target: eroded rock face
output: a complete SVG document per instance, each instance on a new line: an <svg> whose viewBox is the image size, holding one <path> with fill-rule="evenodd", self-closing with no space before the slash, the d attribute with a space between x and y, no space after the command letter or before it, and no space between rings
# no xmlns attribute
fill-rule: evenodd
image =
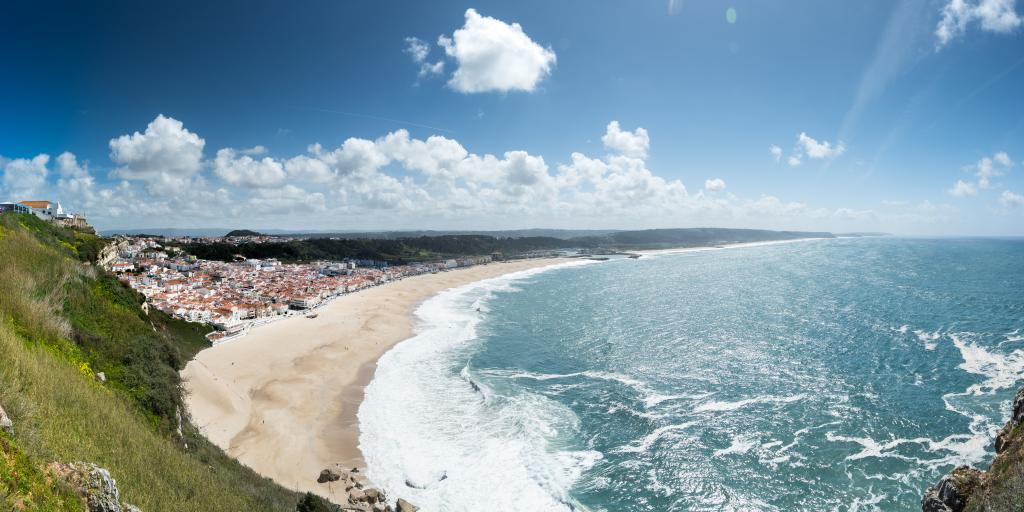
<svg viewBox="0 0 1024 512"><path fill-rule="evenodd" d="M1016 394L1013 404L1013 408L1010 419L997 435L995 443L995 449L997 453L1001 453L1007 449L1011 443L1012 439L1011 433L1024 422L1024 386Z"/></svg>
<svg viewBox="0 0 1024 512"><path fill-rule="evenodd" d="M403 500L399 500L399 504L397 509L388 504L388 499L383 490L371 487L356 467L349 470L341 469L339 465L335 466L322 470L317 480L318 483L330 485L335 482L344 489L346 502L340 505L340 510L344 512L393 512L398 509L407 512L417 511L416 507ZM406 508L402 509L403 503Z"/></svg>
<svg viewBox="0 0 1024 512"><path fill-rule="evenodd" d="M0 430L1 430L9 434L13 434L13 422L7 414L1 405L0 407Z"/></svg>
<svg viewBox="0 0 1024 512"><path fill-rule="evenodd" d="M107 470L91 463L79 462L67 464L54 462L47 467L53 475L76 491L86 502L89 512L139 512L138 508L122 502L115 480Z"/></svg>
<svg viewBox="0 0 1024 512"><path fill-rule="evenodd" d="M980 485L984 476L984 472L968 466L960 466L948 475L942 478L937 485L928 489L922 501L922 512L962 512L975 489Z"/></svg>

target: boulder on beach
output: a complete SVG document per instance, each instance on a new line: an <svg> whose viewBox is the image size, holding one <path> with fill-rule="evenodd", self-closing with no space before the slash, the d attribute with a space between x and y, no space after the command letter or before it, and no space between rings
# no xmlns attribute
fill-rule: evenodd
<svg viewBox="0 0 1024 512"><path fill-rule="evenodd" d="M337 481L341 479L342 475L330 469L323 469L320 473L317 479L317 483L324 483Z"/></svg>
<svg viewBox="0 0 1024 512"><path fill-rule="evenodd" d="M405 500L400 498L396 504L396 512L415 512L420 509Z"/></svg>
<svg viewBox="0 0 1024 512"><path fill-rule="evenodd" d="M357 488L358 489L352 489L349 493L349 503L358 503L366 501L366 495L362 490Z"/></svg>
<svg viewBox="0 0 1024 512"><path fill-rule="evenodd" d="M373 488L368 488L363 491L366 498L366 501L372 504L383 500L383 493L377 489Z"/></svg>

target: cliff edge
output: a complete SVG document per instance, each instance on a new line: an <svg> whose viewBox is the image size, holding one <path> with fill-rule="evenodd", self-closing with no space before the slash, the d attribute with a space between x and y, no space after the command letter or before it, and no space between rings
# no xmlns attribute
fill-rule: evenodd
<svg viewBox="0 0 1024 512"><path fill-rule="evenodd" d="M1016 394L1010 419L997 436L995 442L996 456L986 472L966 466L958 467L926 491L922 503L922 512L985 512L1024 511L1024 386Z"/></svg>

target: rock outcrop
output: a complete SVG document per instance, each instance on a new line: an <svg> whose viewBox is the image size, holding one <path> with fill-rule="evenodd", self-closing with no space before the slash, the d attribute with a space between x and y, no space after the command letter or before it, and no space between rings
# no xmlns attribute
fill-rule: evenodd
<svg viewBox="0 0 1024 512"><path fill-rule="evenodd" d="M988 471L983 471L967 466L958 467L940 480L938 484L928 489L922 500L922 512L947 512L1020 510L1021 503L1024 503L1024 459L1024 397L1024 386L1015 395L1010 419L997 435L994 448L997 454Z"/></svg>
<svg viewBox="0 0 1024 512"><path fill-rule="evenodd" d="M138 508L134 506L121 501L120 493L115 480L107 470L91 463L79 462L67 464L54 462L48 466L49 471L59 480L74 490L85 501L88 512L140 512Z"/></svg>
<svg viewBox="0 0 1024 512"><path fill-rule="evenodd" d="M922 512L963 512L971 496L981 483L984 478L984 472L968 466L961 466L941 479L939 483L926 491L922 504Z"/></svg>
<svg viewBox="0 0 1024 512"><path fill-rule="evenodd" d="M396 509L397 512L416 512L419 508L402 499L397 500Z"/></svg>
<svg viewBox="0 0 1024 512"><path fill-rule="evenodd" d="M1024 386L1017 393L1014 400L1011 417L1007 424L1001 429L996 438L995 445L996 452L1001 454L1007 450L1014 440L1014 432L1024 421Z"/></svg>
<svg viewBox="0 0 1024 512"><path fill-rule="evenodd" d="M13 422L7 414L1 405L0 407L0 430L1 430L9 434L13 434Z"/></svg>
<svg viewBox="0 0 1024 512"><path fill-rule="evenodd" d="M389 504L388 499L383 490L371 487L356 467L347 471L336 467L322 469L317 479L317 483L340 486L344 491L347 502L340 506L340 511L353 512L415 512L419 508L402 499L398 499L395 507Z"/></svg>
<svg viewBox="0 0 1024 512"><path fill-rule="evenodd" d="M343 476L331 469L323 469L317 479L317 483L321 483L334 482L340 480Z"/></svg>

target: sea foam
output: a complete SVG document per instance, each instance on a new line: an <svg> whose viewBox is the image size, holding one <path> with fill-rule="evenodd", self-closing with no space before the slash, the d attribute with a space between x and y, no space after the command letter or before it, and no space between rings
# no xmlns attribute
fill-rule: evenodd
<svg viewBox="0 0 1024 512"><path fill-rule="evenodd" d="M490 387L463 364L467 349L473 345L485 302L497 291L512 291L514 283L546 269L536 269L478 282L464 287L448 290L424 302L416 311L419 324L416 336L397 345L380 359L359 410L360 446L368 467L368 478L394 496L404 497L427 511L511 510L555 511L580 510L570 503L569 490L583 472L601 458L601 453L564 443L578 428L578 419L570 409L540 395L523 392L508 393Z"/></svg>

